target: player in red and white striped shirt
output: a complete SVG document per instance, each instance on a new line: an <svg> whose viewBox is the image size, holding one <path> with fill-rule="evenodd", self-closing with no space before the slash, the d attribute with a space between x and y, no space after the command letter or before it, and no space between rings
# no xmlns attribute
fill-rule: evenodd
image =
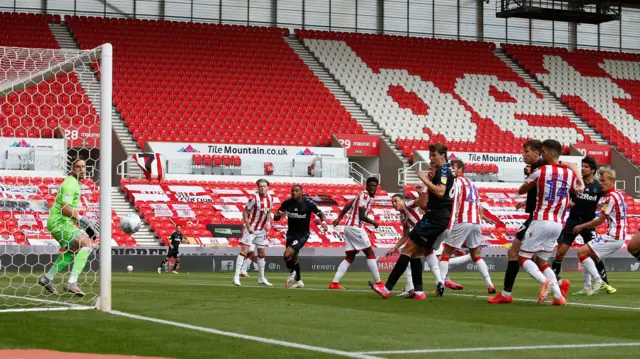
<svg viewBox="0 0 640 359"><path fill-rule="evenodd" d="M368 235L363 227L364 223L372 224L376 229L380 225L373 219L368 217L369 212L378 187L379 181L376 177L369 177L366 182L366 186L365 190L361 192L343 208L337 219L334 222L334 226L338 226L343 217L347 215L346 223L344 228L344 232L346 248L346 257L339 266L334 278L328 289L345 289L338 283L351 264L359 251L363 251L367 259L367 264L375 282L381 284L375 253L371 247L371 243Z"/></svg>
<svg viewBox="0 0 640 359"><path fill-rule="evenodd" d="M460 249L465 242L470 251L470 256L475 263L485 282L489 294L494 294L496 291L492 283L487 266L480 254L481 234L481 218L484 218L483 209L481 205L477 187L471 183L469 179L463 176L465 167L463 161L457 159L450 162L453 172L456 177L455 184L456 195L454 199L452 217L455 221L452 228L450 235L444 240L445 246L441 255L439 264L441 277L446 278L449 270L449 259L455 249ZM462 287L447 279L444 284L451 289L462 289Z"/></svg>
<svg viewBox="0 0 640 359"><path fill-rule="evenodd" d="M583 230L591 228L595 228L607 221L608 230L606 234L597 236L594 240L590 241L578 250L578 257L583 267L583 271L584 287L582 291L577 293L592 295L598 293L604 283L595 265L595 261L602 259L618 251L623 245L625 240L627 225L626 217L627 215L627 206L624 199L624 194L615 188L616 174L614 170L606 169L601 169L599 180L601 188L604 192L598 204L598 209L599 215L596 219L579 225L574 228L574 233L578 233ZM591 290L591 281L593 277L595 281Z"/></svg>
<svg viewBox="0 0 640 359"><path fill-rule="evenodd" d="M256 182L258 191L250 197L245 206L243 213L244 226L243 231L243 236L240 242L241 246L241 250L236 262L236 266L233 281L233 285L240 286L240 276L246 256L251 251L253 246L257 247L258 253L258 257L257 261L259 269L259 275L258 284L270 287L273 285L264 277L266 247L268 244L267 234L271 226L271 212L273 205L273 199L269 193L269 183L266 179L261 179Z"/></svg>
<svg viewBox="0 0 640 359"><path fill-rule="evenodd" d="M566 300L562 294L554 272L548 264L548 258L555 247L556 241L562 230L562 225L569 203L569 191L576 191L576 176L572 170L565 166L559 164L559 157L562 150L561 144L555 140L547 140L543 142L541 154L545 164L534 171L519 189L519 194L525 194L532 188L536 187L538 192L536 208L533 214L533 219L520 249L520 261L522 268L541 284L538 304L546 302L549 287L553 290L554 299L551 305L566 305ZM535 257L536 262L531 260Z"/></svg>

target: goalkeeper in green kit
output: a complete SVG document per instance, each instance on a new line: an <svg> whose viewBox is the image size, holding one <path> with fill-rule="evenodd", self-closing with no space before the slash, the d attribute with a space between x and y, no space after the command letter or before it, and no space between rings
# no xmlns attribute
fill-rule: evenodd
<svg viewBox="0 0 640 359"><path fill-rule="evenodd" d="M75 159L72 164L72 169L70 175L63 182L57 193L54 206L50 210L47 223L47 227L51 235L61 246L61 253L53 265L45 275L39 278L39 284L45 288L50 294L57 294L56 289L53 283L54 276L73 261L71 275L68 281L64 286L64 291L82 297L86 294L78 287L77 280L83 270L92 251L92 241L89 235L94 236L95 233L99 233L99 222L89 219L78 214L78 205L80 201L81 189L80 181L86 177L86 165L83 159Z"/></svg>

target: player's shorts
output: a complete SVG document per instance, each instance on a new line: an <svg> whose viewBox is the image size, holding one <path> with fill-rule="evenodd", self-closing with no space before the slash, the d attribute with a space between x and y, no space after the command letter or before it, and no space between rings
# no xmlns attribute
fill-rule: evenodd
<svg viewBox="0 0 640 359"><path fill-rule="evenodd" d="M608 235L597 235L592 241L587 244L594 253L601 259L610 255L617 251L623 246L624 242L623 240L616 240L612 237Z"/></svg>
<svg viewBox="0 0 640 359"><path fill-rule="evenodd" d="M60 244L61 248L70 249L73 244L76 237L85 232L80 229L71 223L67 222L63 222L61 223L57 223L47 227L52 237Z"/></svg>
<svg viewBox="0 0 640 359"><path fill-rule="evenodd" d="M455 223L452 229L450 236L444 240L444 243L451 247L459 249L466 243L467 248L476 248L480 246L481 242L481 224L465 223Z"/></svg>
<svg viewBox="0 0 640 359"><path fill-rule="evenodd" d="M350 226L344 226L345 243L346 243L345 251L359 251L371 247L371 243L367 233L363 228L356 227Z"/></svg>
<svg viewBox="0 0 640 359"><path fill-rule="evenodd" d="M578 233L573 233L574 228L578 225L588 222L593 219L581 218L573 218L569 217L557 241L558 244L566 244L570 246L572 245L578 235L579 234L583 239L584 243L587 243L596 237L596 233L595 228L585 229Z"/></svg>
<svg viewBox="0 0 640 359"><path fill-rule="evenodd" d="M443 218L424 219L417 223L416 225L409 234L409 238L418 246L427 251L437 249L448 234L446 233L450 218L442 217Z"/></svg>
<svg viewBox="0 0 640 359"><path fill-rule="evenodd" d="M269 243L267 236L267 232L264 230L254 230L253 234L249 233L245 228L243 231L243 236L239 243L252 247L250 246L254 245L260 247L266 247Z"/></svg>
<svg viewBox="0 0 640 359"><path fill-rule="evenodd" d="M526 240L523 241L521 246L519 255L527 258L531 258L535 255L544 260L548 260L552 251L554 250L556 241L562 230L562 224L552 221L545 221L533 220L526 232Z"/></svg>
<svg viewBox="0 0 640 359"><path fill-rule="evenodd" d="M170 249L169 250L167 254L167 258L178 258L179 256L179 252L178 250Z"/></svg>
<svg viewBox="0 0 640 359"><path fill-rule="evenodd" d="M522 224L515 236L516 239L522 242L525 238L525 235L533 219L532 215L530 215L528 219Z"/></svg>
<svg viewBox="0 0 640 359"><path fill-rule="evenodd" d="M286 247L289 247L297 251L304 247L304 246L307 242L311 234L307 233L306 234L300 235L287 235L286 238Z"/></svg>

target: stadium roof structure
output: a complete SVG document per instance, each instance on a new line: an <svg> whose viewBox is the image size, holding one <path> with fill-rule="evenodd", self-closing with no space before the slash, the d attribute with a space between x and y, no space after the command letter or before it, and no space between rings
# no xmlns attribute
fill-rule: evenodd
<svg viewBox="0 0 640 359"><path fill-rule="evenodd" d="M620 20L623 3L635 7L640 7L640 1L634 0L521 0L497 0L496 5L497 11L496 16L500 18L522 18L555 21L580 23L589 24L599 24L611 21Z"/></svg>

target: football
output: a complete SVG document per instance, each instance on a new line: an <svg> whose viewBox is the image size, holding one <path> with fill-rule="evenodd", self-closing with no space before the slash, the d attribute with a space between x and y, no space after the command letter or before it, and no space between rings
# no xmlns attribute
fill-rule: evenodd
<svg viewBox="0 0 640 359"><path fill-rule="evenodd" d="M128 234L132 234L137 232L140 228L141 224L141 220L139 216L136 214L132 213L132 214L125 216L123 216L120 220L120 226L123 231L124 232Z"/></svg>

